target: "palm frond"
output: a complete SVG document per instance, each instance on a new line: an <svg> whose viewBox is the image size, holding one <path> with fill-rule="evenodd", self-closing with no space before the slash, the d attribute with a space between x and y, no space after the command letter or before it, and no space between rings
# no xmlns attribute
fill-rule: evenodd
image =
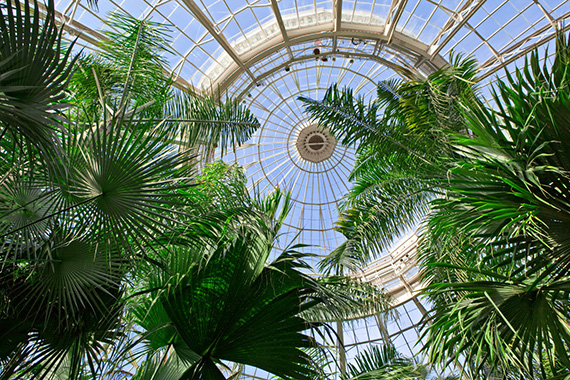
<svg viewBox="0 0 570 380"><path fill-rule="evenodd" d="M546 362L553 364L557 361L568 364L570 359L567 352L570 336L570 331L566 322L568 311L564 305L567 301L568 280L552 281L542 281L537 277L510 282L506 282L501 278L488 277L489 273L481 274L481 278L489 278L487 281L431 285L426 290L428 294L452 292L459 294L459 302L436 308L429 320L432 324L426 325L427 343L425 348L434 362L446 362L448 358L463 357L467 365L471 361L476 373L482 374L489 369L497 371L507 368L515 368L533 378L537 360L535 354L546 356L537 364L542 370Z"/></svg>
<svg viewBox="0 0 570 380"><path fill-rule="evenodd" d="M98 311L86 308L81 319L73 321L69 319L60 320L56 317L50 319L39 325L29 336L29 354L15 371L22 378L30 377L38 379L79 378L83 375L97 376L97 364L106 353L106 349L116 338L122 334L123 328L120 317L123 309L123 304L117 301L116 297L103 295L105 307Z"/></svg>
<svg viewBox="0 0 570 380"><path fill-rule="evenodd" d="M61 204L68 209L66 213L76 220L76 227L82 226L98 230L109 234L109 238L114 240L125 249L131 246L131 239L140 239L140 243L148 242L168 230L168 225L177 224L171 213L177 213L175 208L184 202L176 197L177 191L189 187L192 176L191 156L186 152L181 151L164 140L169 131L159 127L149 130L147 123L139 123L137 127L125 130L114 124L106 132L96 127L83 132L81 128L74 129L64 140L64 148L68 156L70 170L57 173L56 184L62 189Z"/></svg>
<svg viewBox="0 0 570 380"><path fill-rule="evenodd" d="M385 117L381 117L383 100L366 103L364 99L354 97L352 90L347 88L340 90L334 85L326 91L322 101L318 101L303 97L298 98L305 104L305 111L310 115L311 119L328 130L344 145L366 146L371 145L416 158L420 162L428 163L431 161L420 151L415 151L413 142L407 138L400 117L397 112L388 113ZM395 99L391 104L398 103Z"/></svg>
<svg viewBox="0 0 570 380"><path fill-rule="evenodd" d="M6 4L0 7L0 119L3 126L21 134L32 144L47 144L46 149L53 149L54 145L55 130L62 128L64 119L59 111L69 106L63 102L65 96L64 91L72 71L74 60L71 47L64 49L62 39L62 31L57 27L53 0L49 0L43 18L37 2L33 2L33 9L28 1L21 4L19 0L7 0Z"/></svg>
<svg viewBox="0 0 570 380"><path fill-rule="evenodd" d="M358 379L367 380L408 380L425 378L427 371L425 367L414 363L411 360L404 357L390 344L380 346L374 345L354 358L354 362L347 365L347 373L342 378L354 380Z"/></svg>
<svg viewBox="0 0 570 380"><path fill-rule="evenodd" d="M220 147L222 155L231 147L236 148L246 142L259 127L259 122L251 112L236 100L229 99L223 100L213 96L199 96L186 92L177 92L166 106L165 113L174 121L178 120L181 145L188 147L201 147L204 158L209 159L216 148Z"/></svg>

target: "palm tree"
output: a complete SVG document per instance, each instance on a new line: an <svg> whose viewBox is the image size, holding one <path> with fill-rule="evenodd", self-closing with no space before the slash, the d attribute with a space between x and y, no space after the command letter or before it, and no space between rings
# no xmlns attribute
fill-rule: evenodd
<svg viewBox="0 0 570 380"><path fill-rule="evenodd" d="M290 206L287 198L278 192L253 205L257 209L258 219L241 218L235 231L224 231L223 224L212 224L212 216L195 220L185 228L182 244L169 247L161 252L166 267L159 271L151 267L148 273L149 282L144 288L157 289L143 299L135 312L142 327L151 332L148 337L149 343L155 349L172 347L176 356L186 363L187 368L180 378L225 379L218 366L222 360L251 365L286 378L309 379L315 370L308 366L310 359L300 348L314 346L315 342L302 332L311 325L298 314L318 302L317 283L298 269L307 267L299 260L303 257L292 248L284 251L277 259L266 265L279 229Z"/></svg>
<svg viewBox="0 0 570 380"><path fill-rule="evenodd" d="M289 205L280 192L264 199L251 199L246 190L243 172L215 164L198 176L193 166L196 152L207 158L216 146L226 149L246 141L260 123L236 102L173 90L171 80L162 73L160 54L167 38L165 30L149 21L136 21L120 15L110 21L123 32L113 37L101 54L69 59L71 50L53 59L57 73L37 83L38 89L51 88L51 80L61 83L43 100L48 103L63 100L63 91L67 86L70 110L41 117L47 130L40 145L32 134L25 131L8 103L1 111L3 128L0 192L1 280L0 333L4 344L0 352L0 378L116 378L133 371L140 358L132 351L148 353L146 364L135 374L141 378L172 375L176 378L220 378L225 360L254 365L288 378L308 377L317 371L301 348L314 346L314 341L303 331L312 325L359 312L375 312L385 305L375 301L361 302L370 290L343 277L317 281L302 273L302 257L292 246L269 265L265 265ZM33 42L43 28L55 25L52 1L43 19L29 7L10 1L2 13L3 38ZM24 58L43 54L52 44L25 47L35 52L10 63L25 66ZM15 88L16 80L1 88L0 99ZM12 72L0 72L0 79L11 78ZM54 43L59 46L61 38L56 30ZM39 102L25 106L42 110ZM189 304L201 310L190 314ZM334 297L340 288L344 297ZM61 131L52 130L57 121ZM382 296L374 289L373 297Z"/></svg>
<svg viewBox="0 0 570 380"><path fill-rule="evenodd" d="M431 283L427 290L436 305L427 337L428 350L434 360L441 360L444 356L463 355L474 376L489 371L517 370L526 376L547 378L567 376L570 363L568 348L570 341L569 318L568 268L570 205L568 180L570 151L564 142L570 135L568 124L568 80L564 75L570 66L569 47L566 39L562 34L558 39L555 59L551 67L539 65L538 52L532 53L523 67L507 78L506 82L499 81L493 98L498 108L494 110L472 107L466 110L468 128L474 133L471 138L454 138L453 143L457 156L445 185L446 197L433 202L434 212L427 224L423 252L425 278ZM456 251L448 249L453 243ZM451 281L442 281L442 275Z"/></svg>
<svg viewBox="0 0 570 380"><path fill-rule="evenodd" d="M157 243L153 257L160 265L149 263L137 267L133 282L138 286L129 290L135 324L140 331L136 342L117 354L112 361L120 364L108 366L103 372L109 376L121 370L121 361L141 362L142 367L132 376L136 379L175 379L208 378L224 379L227 375L229 362L254 366L287 379L312 378L320 371L304 348L318 347L317 342L305 332L323 325L322 321L343 318L349 313L377 312L381 304L375 299L367 300L367 288L349 279L316 279L301 272L309 268L303 261L305 254L298 253L294 245L277 254L275 246L281 226L290 207L288 196L279 191L264 198L251 198L247 189L245 176L239 167L216 162L207 166L205 172L197 177L195 190L206 197L179 230ZM278 256L268 263L269 255Z"/></svg>
<svg viewBox="0 0 570 380"><path fill-rule="evenodd" d="M496 108L490 110L474 97L472 76L432 76L423 84L380 84L381 92L388 89L392 100L381 104L386 110L382 117L378 100L367 106L350 98L349 93L338 94L333 88L322 103L311 101L307 108L317 120L350 143L365 141L353 175L357 185L349 195L339 228L349 240L330 257L330 265L362 263L392 241L402 229L425 219L425 226L421 231L420 261L423 278L428 285L425 293L434 305L425 327L426 351L432 361L443 363L462 361L465 373L475 378L509 377L561 378L567 375L569 334L568 273L568 148L562 143L568 139L568 43L561 35L552 67L541 66L538 53L531 54L523 68L498 83L493 98ZM434 148L419 146L414 139L422 139ZM434 98L423 97L429 89L436 89ZM444 94L453 94L446 110ZM445 79L437 86L431 82L437 77ZM400 151L404 157L394 159ZM464 83L463 88L451 83Z"/></svg>
<svg viewBox="0 0 570 380"><path fill-rule="evenodd" d="M87 371L96 374L98 361L109 345L125 335L124 296L134 269L143 261L161 264L151 257L157 242L174 230L203 200L203 195L190 191L195 175L192 165L193 155L170 142L178 126L166 111L172 98L171 81L157 68L160 45L152 36L153 24L119 18L126 30L123 37L132 42L133 33L141 37L129 45L124 41L123 47L131 50L129 65L112 79L100 77L92 65L94 75L86 80L83 71L76 70L72 80L70 99L76 106L63 115L65 90L76 65L71 49L63 52L61 34L56 27L52 0L44 14L16 0L2 5L1 20L0 122L2 127L0 188L1 284L0 322L3 344L0 353L2 378L21 377L48 378L62 376L77 378ZM229 143L242 142L259 124L250 113L237 106L226 107L220 102L218 120L194 120L198 126L210 121L220 131L232 130L233 123L242 126ZM144 102L146 89L153 89L158 82L165 99L155 108ZM128 52L122 49L114 60L111 56L84 58L88 62L101 62L117 69ZM77 89L83 79L86 89L91 84L97 87L97 100L90 102ZM201 134L200 144L212 145L227 143L217 133Z"/></svg>
<svg viewBox="0 0 570 380"><path fill-rule="evenodd" d="M341 216L336 228L348 239L322 262L323 269L338 271L353 270L381 254L407 229L414 228L430 209L430 201L442 193L438 187L447 163L447 158L453 154L448 144L449 132L460 132L464 127L459 100L467 99L477 103L475 83L476 61L458 55L452 65L434 73L427 78L410 81L396 80L378 83L377 98L367 104L364 99L355 98L350 89L339 90L336 86L329 88L322 101L301 98L311 118L330 131L342 144L355 146L357 150L357 161L349 179L355 184L341 206Z"/></svg>

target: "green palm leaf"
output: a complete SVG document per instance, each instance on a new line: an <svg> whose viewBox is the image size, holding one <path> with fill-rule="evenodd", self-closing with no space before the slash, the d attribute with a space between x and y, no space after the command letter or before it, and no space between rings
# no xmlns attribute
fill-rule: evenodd
<svg viewBox="0 0 570 380"><path fill-rule="evenodd" d="M63 101L64 93L75 59L71 59L71 47L64 51L62 41L62 33L56 26L53 0L48 1L45 15L43 19L36 1L33 10L27 1L22 5L19 0L8 0L0 9L0 91L0 120L4 127L21 134L34 144L46 144L53 145L54 127L62 127L63 117L57 112L68 106Z"/></svg>
<svg viewBox="0 0 570 380"><path fill-rule="evenodd" d="M61 171L56 178L57 184L62 189L61 204L69 210L67 214L74 219L76 224L100 231L126 249L139 238L140 243L153 241L177 221L172 217L172 213L177 213L175 207L182 206L183 200L176 197L177 191L188 187L192 174L192 169L189 163L191 156L164 141L169 131L159 127L148 130L148 124L138 124L136 128L122 130L113 124L107 132L96 128L85 131L77 128L64 139L64 148L69 158L69 172Z"/></svg>
<svg viewBox="0 0 570 380"><path fill-rule="evenodd" d="M311 340L301 332L307 328L306 322L295 316L306 307L301 306L307 290L307 285L301 276L293 270L292 261L288 260L273 265L276 269L265 269L260 272L251 270L265 263L266 255L255 259L244 253L251 249L249 242L240 242L229 251L217 251L202 271L195 270L188 274L187 282L178 285L161 301L180 335L189 348L198 353L206 360L211 357L252 365L286 378L309 378L312 372L305 365L310 360L299 348L313 346ZM204 365L209 365L207 360Z"/></svg>
<svg viewBox="0 0 570 380"><path fill-rule="evenodd" d="M236 100L228 99L224 101L214 96L199 96L186 92L176 92L171 100L167 104L165 112L173 122L177 121L180 141L182 145L188 148L201 147L203 157L209 160L217 146L221 148L222 155L231 145L235 149L249 139L260 126L259 122L252 113Z"/></svg>
<svg viewBox="0 0 570 380"><path fill-rule="evenodd" d="M565 305L568 301L568 280L540 282L540 278L520 280L513 282L504 282L500 277L495 282L492 276L490 280L473 282L431 285L425 290L430 294L454 292L459 296L459 302L437 307L429 320L431 324L426 327L427 340L426 349L432 360L439 362L455 357L463 357L466 365L471 362L476 374L481 374L490 369L496 372L515 367L529 376L534 376L534 367L538 356L544 355L539 368L544 368L544 363L548 362L552 365L559 360L564 366L569 366L570 358L567 352L570 336L570 330L567 324L568 310Z"/></svg>
<svg viewBox="0 0 570 380"><path fill-rule="evenodd" d="M350 89L339 90L336 86L330 88L321 102L301 97L311 118L332 132L343 144L356 145L358 154L356 165L349 178L354 184L341 207L341 217L335 228L348 239L322 262L321 269L328 271L354 270L380 255L402 234L418 225L431 208L431 201L441 193L439 183L445 180L445 171L453 154L449 144L449 132L464 131L461 100L471 100L476 103L474 81L476 64L473 60L457 56L453 66L433 73L427 79L405 82L395 80L379 83L377 87L377 98L368 104L363 99L355 98Z"/></svg>
<svg viewBox="0 0 570 380"><path fill-rule="evenodd" d="M301 273L307 267L302 261L303 256L290 248L268 265L267 261L289 206L280 192L265 198L254 201L249 211L243 209L227 210L196 219L184 231L188 239L184 245L171 246L161 253L164 270L149 269L149 287L153 290L144 297L136 313L141 325L145 327L150 353L171 346L180 358L192 366L179 378L224 378L219 368L223 361L252 365L284 378L309 379L317 373L309 355L303 349L317 345L305 332L311 325L306 319L317 314L322 317L326 312L315 309L323 303L335 309L326 315L338 317L357 301L343 300L339 294L365 298L369 295L360 289L360 294L350 288L345 279L320 283ZM217 168L212 166L214 174L202 176L201 180L212 179ZM369 302L366 307L376 308ZM347 289L339 293L337 288Z"/></svg>
<svg viewBox="0 0 570 380"><path fill-rule="evenodd" d="M421 379L425 378L428 372L424 366L415 364L413 361L404 357L390 344L379 346L374 345L354 358L354 362L347 365L347 371L343 378L353 380L359 379L374 380L404 380Z"/></svg>

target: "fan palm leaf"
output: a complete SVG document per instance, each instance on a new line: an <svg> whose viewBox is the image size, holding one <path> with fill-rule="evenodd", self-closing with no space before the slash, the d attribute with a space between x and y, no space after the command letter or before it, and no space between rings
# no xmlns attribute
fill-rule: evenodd
<svg viewBox="0 0 570 380"><path fill-rule="evenodd" d="M378 380L413 380L426 378L428 371L424 366L415 364L412 360L404 357L397 351L393 345L388 344L380 346L372 345L368 350L364 351L355 357L353 363L348 363L346 373L341 377L344 379L357 380L355 379Z"/></svg>
<svg viewBox="0 0 570 380"><path fill-rule="evenodd" d="M428 286L428 291L435 293L445 293L452 292L458 294L460 300L436 308L430 319L429 333L426 346L431 359L438 362L444 362L453 357L463 357L467 368L469 362L474 367L474 376L482 376L485 372L516 368L529 376L544 375L540 371L536 374L534 367L539 358L553 367L557 361L568 367L570 358L567 352L570 336L570 330L567 325L568 315L568 281L564 279L552 281L541 281L540 277L510 281L492 273L479 272L480 281L447 284L439 283ZM540 366L544 371L544 362Z"/></svg>
<svg viewBox="0 0 570 380"><path fill-rule="evenodd" d="M120 318L123 311L123 304L116 301L121 297L117 294L111 294L107 292L99 292L100 305L99 309L89 308L83 308L80 318L76 313L75 319L69 318L60 319L57 315L53 315L47 319L39 322L27 334L26 341L12 357L12 360L20 358L20 362L9 363L3 370L2 379L19 378L52 379L67 378L76 379L87 373L96 377L99 362L106 352L108 346L114 342L123 332L124 328Z"/></svg>
<svg viewBox="0 0 570 380"><path fill-rule="evenodd" d="M38 3L33 1L33 9L28 1L21 4L19 0L8 0L0 9L0 120L3 126L24 137L32 144L46 144L48 151L54 147L55 127L62 127L64 119L59 111L69 106L63 102L65 96L64 92L73 69L74 58L72 58L71 48L63 49L62 33L56 26L54 6L53 0L48 1L44 17L39 10Z"/></svg>
<svg viewBox="0 0 570 380"><path fill-rule="evenodd" d="M224 378L215 363L224 360L252 365L287 378L309 378L313 370L305 365L311 360L300 348L313 346L314 342L302 333L309 325L298 314L312 305L310 295L314 293L311 280L298 271L299 263L296 252L286 252L270 265L266 266L276 233L273 215L278 226L280 218L276 211L280 208L282 195L278 193L259 204L260 211L267 221L252 230L252 226L242 227L238 235L224 233L225 227L219 225L212 230L213 225L196 223L186 229L188 236L196 244L169 251L170 258L165 263L166 271L157 273L151 277L152 284L161 284L138 313L143 326L152 329L149 338L155 348L170 344L186 360L193 358L193 364L181 378Z"/></svg>
<svg viewBox="0 0 570 380"><path fill-rule="evenodd" d="M65 137L64 146L71 170L59 172L55 182L62 190L61 203L77 224L106 233L126 250L138 239L141 243L151 241L176 221L171 217L175 207L179 206L185 201L176 197L178 190L188 187L192 176L192 167L188 164L192 157L168 143L164 137L169 131L144 123L128 130L122 130L114 123L107 132L95 127L82 133L79 128Z"/></svg>

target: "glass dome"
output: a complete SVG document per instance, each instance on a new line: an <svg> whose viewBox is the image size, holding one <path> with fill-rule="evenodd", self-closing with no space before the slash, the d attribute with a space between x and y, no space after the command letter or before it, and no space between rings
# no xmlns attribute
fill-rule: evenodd
<svg viewBox="0 0 570 380"><path fill-rule="evenodd" d="M374 96L376 82L409 75L426 75L445 65L454 54L472 55L480 62L479 73L483 88L514 66L528 52L538 46L552 44L556 30L567 31L570 27L570 1L555 0L193 0L99 0L99 10L91 9L85 0L55 0L58 16L69 34L79 38L78 43L92 49L95 41L105 38L101 31L113 28L105 22L109 13L119 11L140 19L147 19L167 25L171 30L171 50L164 56L178 85L200 91L214 91L239 99L248 106L261 122L261 127L247 143L218 157L228 162L238 162L244 167L252 190L264 193L277 187L291 191L294 204L284 230L283 245L296 241L313 245L321 257L341 244L343 237L332 228L338 217L337 207L350 186L348 177L355 160L355 149L340 144L310 121L297 97L304 96L319 100L332 84L352 88L355 94L367 98ZM417 324L426 310L414 293L420 285L414 263L417 237L412 231L401 242L357 275L384 288L392 294L399 317L389 321L373 316L339 325L337 329L345 344L348 360L358 352L364 344L392 341L403 354L413 356L417 351ZM267 378L267 373L246 368L243 372L253 377ZM316 269L317 259L310 264Z"/></svg>

